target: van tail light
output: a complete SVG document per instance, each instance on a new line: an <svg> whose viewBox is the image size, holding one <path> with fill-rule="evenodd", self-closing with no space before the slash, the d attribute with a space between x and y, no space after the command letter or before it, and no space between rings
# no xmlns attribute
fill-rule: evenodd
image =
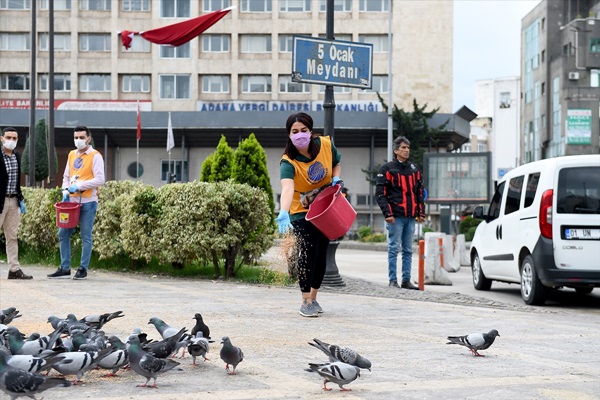
<svg viewBox="0 0 600 400"><path fill-rule="evenodd" d="M540 206L539 217L539 224L541 235L546 238L552 239L552 212L553 190L546 190L542 195Z"/></svg>

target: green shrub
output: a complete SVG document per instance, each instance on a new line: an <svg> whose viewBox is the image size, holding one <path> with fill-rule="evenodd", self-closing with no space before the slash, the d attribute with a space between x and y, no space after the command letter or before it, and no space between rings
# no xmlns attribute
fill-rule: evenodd
<svg viewBox="0 0 600 400"><path fill-rule="evenodd" d="M465 235L465 241L472 241L476 230L478 228L475 226L471 227L470 227Z"/></svg>
<svg viewBox="0 0 600 400"><path fill-rule="evenodd" d="M480 219L475 219L470 216L468 216L462 220L459 224L459 233L467 235L466 234L472 227L476 227L483 221Z"/></svg>
<svg viewBox="0 0 600 400"><path fill-rule="evenodd" d="M372 234L372 231L370 227L368 226L362 226L360 227L359 227L357 232L358 234L359 240L363 240L366 237Z"/></svg>
<svg viewBox="0 0 600 400"><path fill-rule="evenodd" d="M39 250L46 249L58 248L58 229L56 226L56 212L53 204L61 201L62 195L60 188L50 190L37 188L23 187L22 190L27 208L27 212L22 216L18 234L18 238L30 246Z"/></svg>
<svg viewBox="0 0 600 400"><path fill-rule="evenodd" d="M378 243L385 242L386 240L386 235L381 233L374 233L363 238L361 241L368 243Z"/></svg>

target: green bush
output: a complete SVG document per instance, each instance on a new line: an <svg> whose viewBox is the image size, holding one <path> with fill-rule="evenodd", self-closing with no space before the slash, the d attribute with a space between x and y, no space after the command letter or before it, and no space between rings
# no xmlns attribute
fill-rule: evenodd
<svg viewBox="0 0 600 400"><path fill-rule="evenodd" d="M360 241L368 243L378 243L385 242L386 240L386 235L381 233L375 233L365 237L361 240Z"/></svg>
<svg viewBox="0 0 600 400"><path fill-rule="evenodd" d="M482 221L481 219L475 219L470 216L468 216L462 220L459 224L459 232L460 234L464 234L466 235L469 230L473 227L477 227Z"/></svg>
<svg viewBox="0 0 600 400"><path fill-rule="evenodd" d="M46 249L58 248L58 229L56 226L56 212L53 204L61 201L62 196L61 189L57 188L52 190L23 187L22 190L27 208L27 212L22 216L18 234L18 238L30 246L39 250Z"/></svg>
<svg viewBox="0 0 600 400"><path fill-rule="evenodd" d="M359 227L357 232L358 234L359 240L363 240L366 237L372 234L372 231L370 227L368 226L362 226L360 227Z"/></svg>
<svg viewBox="0 0 600 400"><path fill-rule="evenodd" d="M472 241L474 237L475 232L477 228L476 226L472 226L474 227L470 227L465 235L465 241Z"/></svg>

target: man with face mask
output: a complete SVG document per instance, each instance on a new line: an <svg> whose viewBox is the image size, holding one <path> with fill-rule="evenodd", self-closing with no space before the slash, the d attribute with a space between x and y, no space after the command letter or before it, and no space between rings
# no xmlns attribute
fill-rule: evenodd
<svg viewBox="0 0 600 400"><path fill-rule="evenodd" d="M20 268L18 257L18 247L17 234L20 223L21 214L25 213L26 209L20 185L20 156L15 150L18 140L18 134L15 128L9 127L3 129L2 134L2 145L1 150L4 162L0 168L0 193L4 193L4 197L0 197L0 226L3 226L6 242L6 246L7 260L9 268L8 279L29 280L33 277L25 274Z"/></svg>
<svg viewBox="0 0 600 400"><path fill-rule="evenodd" d="M92 230L98 203L97 189L105 183L104 162L100 152L92 148L91 143L92 138L90 130L84 126L79 126L74 129L74 142L76 149L70 152L63 176L63 202L81 202L79 225L82 244L82 251L80 265L73 279L77 280L86 279L92 251ZM59 228L58 234L60 243L61 265L53 274L48 275L49 278L70 278L71 248L70 238L75 228Z"/></svg>

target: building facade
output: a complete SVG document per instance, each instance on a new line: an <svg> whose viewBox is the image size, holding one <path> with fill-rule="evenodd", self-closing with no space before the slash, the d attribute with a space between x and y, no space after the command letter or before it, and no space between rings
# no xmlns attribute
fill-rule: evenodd
<svg viewBox="0 0 600 400"><path fill-rule="evenodd" d="M581 1L575 0L544 0L522 20L521 89L522 96L521 109L521 163L557 156L581 154L596 154L600 152L599 140L600 132L600 0Z"/></svg>

